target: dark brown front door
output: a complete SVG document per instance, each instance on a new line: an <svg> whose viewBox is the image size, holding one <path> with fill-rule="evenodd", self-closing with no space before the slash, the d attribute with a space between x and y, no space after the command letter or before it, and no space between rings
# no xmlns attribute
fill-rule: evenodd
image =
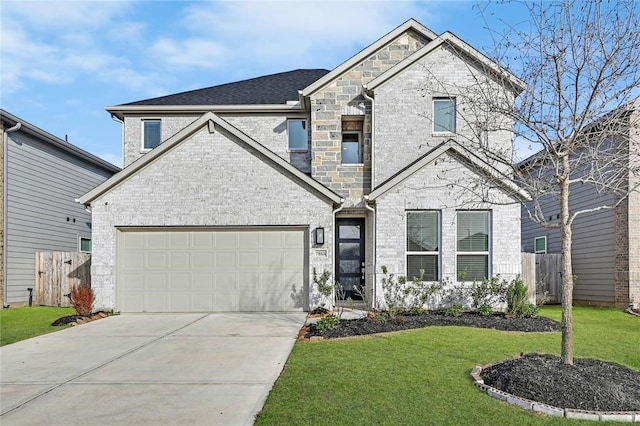
<svg viewBox="0 0 640 426"><path fill-rule="evenodd" d="M340 284L343 290L343 295L342 299L362 300L361 294L364 292L365 238L365 220L357 218L346 218L344 219L336 219L336 228L337 254L335 278Z"/></svg>

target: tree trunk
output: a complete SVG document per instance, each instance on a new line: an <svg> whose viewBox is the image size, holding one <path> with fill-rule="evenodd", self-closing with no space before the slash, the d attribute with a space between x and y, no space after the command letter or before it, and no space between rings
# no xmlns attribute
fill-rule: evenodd
<svg viewBox="0 0 640 426"><path fill-rule="evenodd" d="M562 341L561 356L563 363L573 365L573 326L572 317L573 281L571 249L572 243L572 230L570 221L569 200L569 159L567 154L563 159L563 165L564 171L559 183L560 189L560 226L562 241L562 254L563 256L562 265Z"/></svg>

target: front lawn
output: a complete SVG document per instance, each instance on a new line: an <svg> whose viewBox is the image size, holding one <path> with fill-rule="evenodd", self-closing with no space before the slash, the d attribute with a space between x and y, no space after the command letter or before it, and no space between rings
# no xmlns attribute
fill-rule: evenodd
<svg viewBox="0 0 640 426"><path fill-rule="evenodd" d="M75 312L73 308L46 307L23 307L13 307L0 310L0 346L16 342L22 340L60 330L68 326L51 326L52 322L61 317L74 314Z"/></svg>
<svg viewBox="0 0 640 426"><path fill-rule="evenodd" d="M526 411L491 398L473 387L469 374L474 365L492 363L524 353L532 352L560 354L560 333L524 333L462 327L430 327L402 332L316 342L297 342L282 374L275 385L256 424L260 425L301 424L313 425L386 424L392 425L457 424L491 425L502 424L582 424L562 418L553 418ZM614 308L574 307L575 357L595 358L618 363L640 371L640 319ZM560 306L541 308L542 315L560 320Z"/></svg>

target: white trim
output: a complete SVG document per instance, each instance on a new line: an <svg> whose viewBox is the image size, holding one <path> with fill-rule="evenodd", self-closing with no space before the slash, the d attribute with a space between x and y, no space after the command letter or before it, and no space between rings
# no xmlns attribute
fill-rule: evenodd
<svg viewBox="0 0 640 426"><path fill-rule="evenodd" d="M442 96L444 97L436 96L432 96L432 125L432 136L445 136L452 135L456 133L457 125L457 104L455 96ZM435 116L436 112L435 101L451 101L453 104L453 130L445 131L439 131L435 130L436 121Z"/></svg>

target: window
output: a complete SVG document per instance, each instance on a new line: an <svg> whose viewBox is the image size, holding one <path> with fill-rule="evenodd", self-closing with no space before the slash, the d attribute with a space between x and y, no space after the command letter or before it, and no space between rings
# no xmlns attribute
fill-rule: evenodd
<svg viewBox="0 0 640 426"><path fill-rule="evenodd" d="M148 150L152 149L156 147L160 144L161 140L161 120L143 120L143 149Z"/></svg>
<svg viewBox="0 0 640 426"><path fill-rule="evenodd" d="M433 101L433 132L455 132L455 99L451 98L435 98Z"/></svg>
<svg viewBox="0 0 640 426"><path fill-rule="evenodd" d="M288 144L289 150L304 151L308 150L308 140L307 121L303 119L292 119L287 121L288 127Z"/></svg>
<svg viewBox="0 0 640 426"><path fill-rule="evenodd" d="M356 132L342 132L341 160L342 164L361 164L362 162L361 150L360 141L360 133Z"/></svg>
<svg viewBox="0 0 640 426"><path fill-rule="evenodd" d="M534 240L534 253L547 253L547 241L546 236L542 236L540 237L535 237Z"/></svg>
<svg viewBox="0 0 640 426"><path fill-rule="evenodd" d="M79 251L84 252L89 252L89 254L92 250L92 242L90 238L84 238L80 237L79 242Z"/></svg>
<svg viewBox="0 0 640 426"><path fill-rule="evenodd" d="M435 211L411 211L407 213L407 244L406 248L407 252L407 278L412 281L414 277L420 278L423 269L422 280L427 281L435 281L439 279L439 267L440 223L439 212Z"/></svg>
<svg viewBox="0 0 640 426"><path fill-rule="evenodd" d="M489 265L490 229L490 211L459 211L457 214L457 273L458 279L465 281L480 281L490 276Z"/></svg>

